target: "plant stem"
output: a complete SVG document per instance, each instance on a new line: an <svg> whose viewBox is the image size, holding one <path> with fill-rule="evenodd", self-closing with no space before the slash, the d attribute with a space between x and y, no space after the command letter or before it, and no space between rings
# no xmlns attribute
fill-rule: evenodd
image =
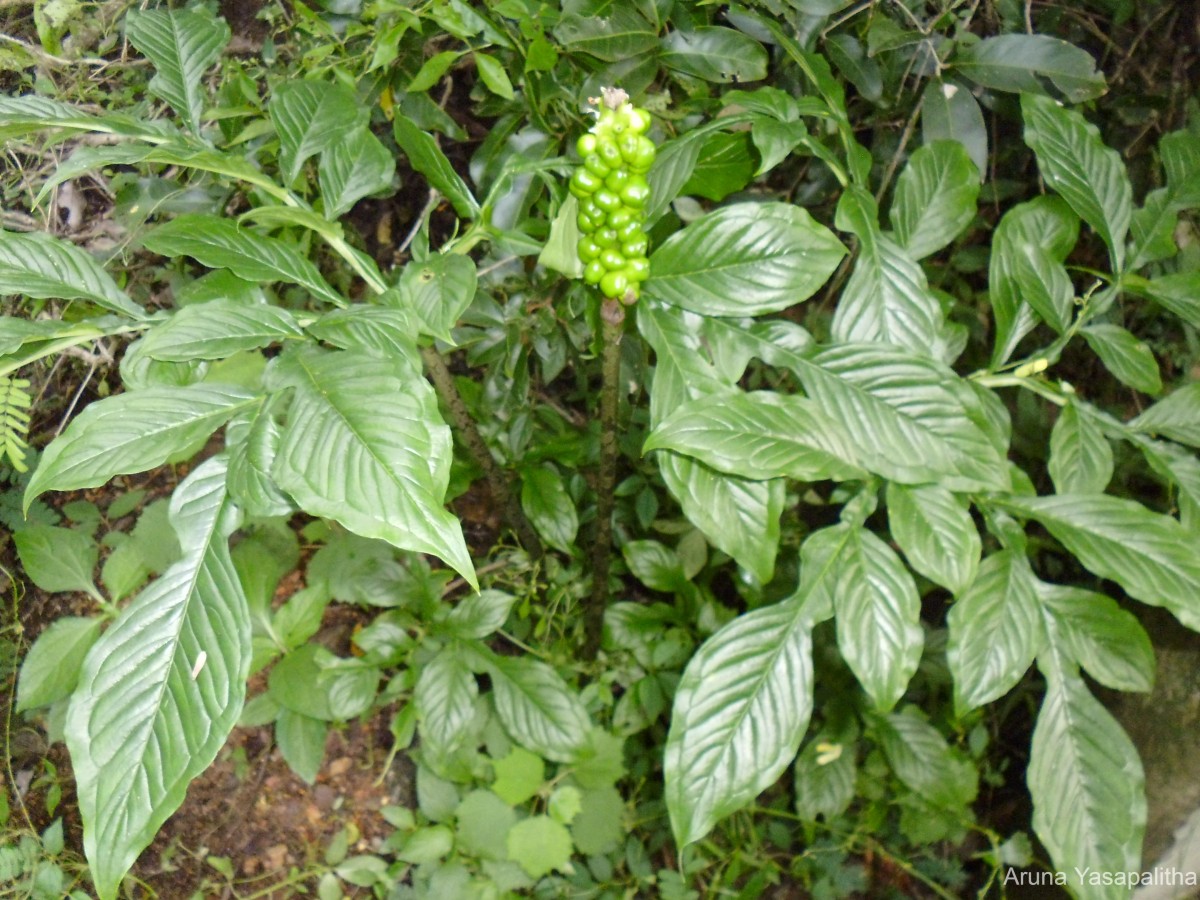
<svg viewBox="0 0 1200 900"><path fill-rule="evenodd" d="M600 647L604 615L608 597L608 583L612 546L612 520L616 470L619 448L617 425L619 397L620 347L625 317L624 309L617 300L605 299L601 310L602 380L600 403L600 450L598 475L596 483L597 499L596 527L592 550L592 589L585 615L584 659L595 659Z"/></svg>
<svg viewBox="0 0 1200 900"><path fill-rule="evenodd" d="M470 414L445 361L433 346L421 349L422 360L438 394L445 405L472 459L483 469L493 500L501 505L505 518L527 552L533 556L542 556L543 548L540 540L517 500L511 478L498 466Z"/></svg>

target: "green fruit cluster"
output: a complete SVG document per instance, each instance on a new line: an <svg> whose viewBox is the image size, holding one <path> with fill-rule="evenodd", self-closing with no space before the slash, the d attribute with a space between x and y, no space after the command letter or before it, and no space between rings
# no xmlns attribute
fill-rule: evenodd
<svg viewBox="0 0 1200 900"><path fill-rule="evenodd" d="M604 296L630 303L637 300L642 282L649 276L648 240L644 230L645 208L650 192L645 176L655 157L655 145L645 134L650 124L649 114L628 102L623 92L606 90L605 102L593 127L579 138L577 148L583 164L571 175L570 190L579 202L578 226L582 236L578 244L578 254L584 265L584 280L599 286Z"/></svg>

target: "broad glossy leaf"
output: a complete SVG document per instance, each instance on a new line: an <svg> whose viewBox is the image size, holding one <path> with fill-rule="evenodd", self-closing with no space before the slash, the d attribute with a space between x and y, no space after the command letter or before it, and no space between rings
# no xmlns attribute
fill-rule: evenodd
<svg viewBox="0 0 1200 900"><path fill-rule="evenodd" d="M750 136L744 132L720 132L709 135L701 148L698 160L689 178L679 191L685 196L698 196L718 203L732 194L745 188L754 176L757 162L752 150Z"/></svg>
<svg viewBox="0 0 1200 900"><path fill-rule="evenodd" d="M45 707L69 696L76 686L81 665L88 651L100 635L102 619L68 616L61 616L53 621L35 640L22 661L17 689L16 708L18 712Z"/></svg>
<svg viewBox="0 0 1200 900"><path fill-rule="evenodd" d="M348 134L345 138L322 153L318 168L321 193L324 201L326 217L336 218L349 211L359 199L390 189L395 171L395 159L378 138L365 126Z"/></svg>
<svg viewBox="0 0 1200 900"><path fill-rule="evenodd" d="M666 452L656 454L660 472L669 491L679 503L685 515L715 547L728 554L764 584L772 578L780 536L780 522L786 491L784 479L754 481L721 474L689 458Z"/></svg>
<svg viewBox="0 0 1200 900"><path fill-rule="evenodd" d="M1129 423L1131 427L1141 432L1159 435L1196 447L1200 447L1200 382L1192 382L1174 391L1164 399L1150 407Z"/></svg>
<svg viewBox="0 0 1200 900"><path fill-rule="evenodd" d="M947 140L958 141L964 148L980 174L986 171L988 156L988 134L979 105L969 90L955 83L932 79L922 96L921 111L922 136L925 144Z"/></svg>
<svg viewBox="0 0 1200 900"><path fill-rule="evenodd" d="M844 193L838 207L838 227L856 233L861 244L852 274L840 296L831 327L835 340L844 343L881 343L903 347L915 353L943 358L942 343L943 315L940 303L929 289L923 270L905 250L879 230L872 198L861 189L852 189Z"/></svg>
<svg viewBox="0 0 1200 900"><path fill-rule="evenodd" d="M452 343L450 331L474 299L477 281L476 267L473 261L465 255L451 254L434 254L422 262L411 262L405 267L399 282L398 299L403 308L414 313L423 324L422 331L434 337Z"/></svg>
<svg viewBox="0 0 1200 900"><path fill-rule="evenodd" d="M305 511L335 519L355 534L384 540L398 547L437 555L477 587L474 570L457 520L443 507L451 457L451 435L440 417L432 387L403 365L356 351L325 352L310 348L278 359L269 377L277 388L293 387L294 396L272 473L278 483Z"/></svg>
<svg viewBox="0 0 1200 900"><path fill-rule="evenodd" d="M255 282L285 281L301 285L317 297L338 306L344 306L347 302L325 282L316 267L293 245L237 226L234 222L211 215L183 215L154 229L144 240L144 246L153 252L166 256L190 256L209 268L227 268L240 278Z"/></svg>
<svg viewBox="0 0 1200 900"><path fill-rule="evenodd" d="M522 475L521 506L542 538L551 546L568 554L572 552L579 525L578 514L574 502L567 491L561 476L552 468L537 467L525 470Z"/></svg>
<svg viewBox="0 0 1200 900"><path fill-rule="evenodd" d="M1058 494L1074 494L1103 493L1112 477L1114 466L1112 450L1103 432L1092 417L1080 413L1078 405L1072 401L1062 409L1051 432L1048 470Z"/></svg>
<svg viewBox="0 0 1200 900"><path fill-rule="evenodd" d="M451 608L441 607L434 626L439 634L447 634L464 639L481 639L489 637L503 626L517 598L502 591L488 589L464 598Z"/></svg>
<svg viewBox="0 0 1200 900"><path fill-rule="evenodd" d="M1007 34L987 38L964 49L953 61L953 67L980 85L997 90L1035 94L1045 94L1044 79L1049 81L1069 102L1078 103L1101 96L1107 89L1103 74L1097 71L1095 60L1084 50L1066 41L1046 35L1030 34Z"/></svg>
<svg viewBox="0 0 1200 900"><path fill-rule="evenodd" d="M1200 270L1161 276L1139 285L1139 291L1149 296L1165 308L1196 328L1200 328Z"/></svg>
<svg viewBox="0 0 1200 900"><path fill-rule="evenodd" d="M603 16L585 15L573 12L565 14L553 30L559 43L572 52L583 52L609 62L619 62L658 49L659 39L655 29L631 4L617 3L609 7Z"/></svg>
<svg viewBox="0 0 1200 900"><path fill-rule="evenodd" d="M415 340L416 328L409 313L401 309L357 304L349 308L330 311L305 328L309 334L318 339L341 349L362 350L384 358L406 361L415 374L421 371L421 363Z"/></svg>
<svg viewBox="0 0 1200 900"><path fill-rule="evenodd" d="M865 475L855 464L856 451L842 427L807 399L764 391L747 393L739 392L705 396L680 406L649 434L642 452L665 448L693 457L719 472L756 480L786 477L808 481L853 479Z"/></svg>
<svg viewBox="0 0 1200 900"><path fill-rule="evenodd" d="M1047 681L1047 690L1033 735L1027 781L1034 805L1033 826L1058 871L1073 872L1081 870L1141 872L1140 857L1146 818L1143 769L1136 749L1110 713L1091 695L1075 669L1052 647L1038 659ZM1123 885L1079 885L1080 896L1093 900L1127 898L1130 892Z"/></svg>
<svg viewBox="0 0 1200 900"><path fill-rule="evenodd" d="M1037 582L1037 598L1046 615L1051 618L1055 638L1062 643L1063 653L1085 669L1092 678L1113 690L1148 692L1153 687L1156 665L1154 650L1148 635L1135 616L1124 610L1110 597L1078 588Z"/></svg>
<svg viewBox="0 0 1200 900"><path fill-rule="evenodd" d="M155 140L180 136L178 130L168 122L160 120L150 120L122 114L93 115L68 104L33 95L18 97L0 97L0 141L49 128L105 133Z"/></svg>
<svg viewBox="0 0 1200 900"><path fill-rule="evenodd" d="M804 209L781 203L742 203L720 208L673 235L651 255L651 278L644 284L647 293L679 307L707 315L726 316L755 315L782 310L810 297L832 274L846 250L829 230L815 221Z"/></svg>
<svg viewBox="0 0 1200 900"><path fill-rule="evenodd" d="M1007 499L998 503L1013 512L1036 519L1093 573L1118 583L1133 597L1150 605L1166 607L1187 627L1200 631L1200 556L1196 551L1200 538L1182 527L1177 520L1151 511L1135 501L1104 495L1061 495L1048 497Z"/></svg>
<svg viewBox="0 0 1200 900"><path fill-rule="evenodd" d="M235 427L231 425L227 439L229 450L229 462L227 484L230 495L248 515L260 517L290 515L294 510L294 505L278 486L270 474L279 445L281 429L272 412L272 403L268 402L254 412L248 424L243 425L241 434L235 434Z"/></svg>
<svg viewBox="0 0 1200 900"><path fill-rule="evenodd" d="M480 210L479 204L466 184L453 168L433 137L403 115L396 115L393 124L393 133L398 144L405 153L412 168L427 178L429 183L449 200L460 217L470 219L478 217Z"/></svg>
<svg viewBox="0 0 1200 900"><path fill-rule="evenodd" d="M796 597L741 615L714 634L690 660L677 689L665 751L664 770L666 801L677 846L683 847L704 837L720 819L741 808L777 779L795 757L812 711L811 617L803 596Z"/></svg>
<svg viewBox="0 0 1200 900"><path fill-rule="evenodd" d="M1026 142L1036 153L1040 170L1048 186L1057 192L1107 243L1114 269L1121 270L1124 262L1125 240L1132 213L1132 192L1128 176L1119 154L1102 142L1098 129L1076 111L1067 109L1047 97L1024 94L1021 100Z"/></svg>
<svg viewBox="0 0 1200 900"><path fill-rule="evenodd" d="M1110 324L1093 324L1084 327L1081 332L1089 345L1105 365L1106 369L1121 381L1136 390L1153 395L1160 393L1162 389L1162 382L1157 362L1148 345L1123 328Z"/></svg>
<svg viewBox="0 0 1200 900"><path fill-rule="evenodd" d="M960 716L1005 695L1018 683L1044 645L1045 639L1036 592L1036 582L1023 551L1001 550L984 559L974 582L955 600L948 615L949 636L947 658L954 681L955 708Z"/></svg>
<svg viewBox="0 0 1200 900"><path fill-rule="evenodd" d="M840 420L858 451L858 464L888 479L907 484L939 483L952 490L1007 489L1009 477L1005 459L979 421L984 415L976 397L952 371L935 361L884 345L847 345L831 347L811 356L792 355L787 362L802 383L808 396L830 416Z"/></svg>
<svg viewBox="0 0 1200 900"><path fill-rule="evenodd" d="M269 346L303 334L291 313L283 308L258 304L252 305L230 300L218 300L187 306L175 312L169 320L152 328L143 340L142 352L154 359L180 362L195 359L223 359L241 351Z"/></svg>
<svg viewBox="0 0 1200 900"><path fill-rule="evenodd" d="M993 310L996 331L992 365L998 367L1008 360L1018 343L1037 323L1034 312L1059 332L1065 329L1072 309L1075 290L1063 262L1078 238L1079 219L1063 200L1045 195L1012 208L1005 214L995 232L989 264L989 300Z"/></svg>
<svg viewBox="0 0 1200 900"><path fill-rule="evenodd" d="M258 396L231 386L199 384L184 387L152 388L91 402L47 448L26 489L25 505L47 490L69 490L98 487L116 475L147 471L186 451L198 450L206 438L236 413L258 402Z"/></svg>
<svg viewBox="0 0 1200 900"><path fill-rule="evenodd" d="M920 599L911 575L893 550L873 533L861 528L851 528L849 538L836 561L838 569L832 585L832 594L836 616L838 645L843 657L876 707L884 711L890 710L904 693L919 663L924 642L924 633L920 625Z"/></svg>
<svg viewBox="0 0 1200 900"><path fill-rule="evenodd" d="M981 554L981 541L976 527L965 505L948 490L937 485L906 486L890 481L887 488L888 521L892 535L913 569L957 595L974 581Z"/></svg>
<svg viewBox="0 0 1200 900"><path fill-rule="evenodd" d="M156 72L148 86L149 91L169 104L183 119L193 132L198 132L205 101L205 94L201 82L205 72L217 61L230 38L230 30L227 24L203 8L199 10L132 10L126 18L126 35L130 43L153 62Z"/></svg>
<svg viewBox="0 0 1200 900"><path fill-rule="evenodd" d="M491 677L497 715L515 742L547 759L559 762L569 762L576 758L585 745L591 724L587 712L578 696L549 665L528 657L502 657L493 655L488 670Z"/></svg>
<svg viewBox="0 0 1200 900"><path fill-rule="evenodd" d="M475 705L479 692L475 677L462 658L457 644L451 643L444 647L422 667L414 692L414 699L420 720L421 741L427 743L435 754L450 754L460 746L469 733L468 727L475 715Z"/></svg>
<svg viewBox="0 0 1200 900"><path fill-rule="evenodd" d="M661 63L668 68L690 76L717 83L761 81L766 78L768 57L763 45L742 32L724 26L700 26L693 29L675 29L662 38Z"/></svg>
<svg viewBox="0 0 1200 900"><path fill-rule="evenodd" d="M506 100L512 100L514 96L513 86L502 64L494 57L484 53L475 52L473 56L480 79L492 93Z"/></svg>
<svg viewBox="0 0 1200 900"><path fill-rule="evenodd" d="M350 89L339 83L330 83L311 80L288 80L276 87L269 103L268 111L280 141L280 164L285 184L291 185L299 175L304 163L312 156L335 146L367 122L367 111Z"/></svg>
<svg viewBox="0 0 1200 900"><path fill-rule="evenodd" d="M1178 498L1182 522L1189 531L1200 531L1200 461L1194 453L1168 441L1161 441L1137 435L1133 440L1153 470L1178 489Z"/></svg>
<svg viewBox="0 0 1200 900"><path fill-rule="evenodd" d="M0 293L21 295L37 299L88 300L112 312L139 319L146 319L146 312L121 291L103 268L87 253L71 244L42 233L21 234L0 230Z"/></svg>
<svg viewBox="0 0 1200 900"><path fill-rule="evenodd" d="M935 806L951 810L962 809L974 801L977 791L977 774L975 768L959 750L948 745L945 739L937 729L914 713L904 710L876 721L876 734L880 745L897 777L910 789Z"/></svg>
<svg viewBox="0 0 1200 900"><path fill-rule="evenodd" d="M659 148L654 163L646 176L651 192L645 207L647 225L653 225L676 198L691 176L699 160L701 148L718 123L708 123L668 141Z"/></svg>
<svg viewBox="0 0 1200 900"><path fill-rule="evenodd" d="M237 510L226 501L224 462L218 458L203 463L176 489L171 502L171 520L183 548L183 556L126 608L88 653L66 719L65 732L78 789L86 852L97 891L104 900L116 898L119 882L159 828L183 801L188 783L210 765L241 713L250 661L250 624L246 600L229 556L228 537L237 524Z"/></svg>
<svg viewBox="0 0 1200 900"><path fill-rule="evenodd" d="M1194 208L1200 205L1200 151L1193 133L1186 128L1163 136L1159 143L1159 154L1166 176L1172 204L1184 208Z"/></svg>
<svg viewBox="0 0 1200 900"><path fill-rule="evenodd" d="M37 587L49 592L83 592L100 601L101 596L92 578L98 559L98 545L90 535L80 530L48 525L34 524L17 530L11 534L24 572Z"/></svg>
<svg viewBox="0 0 1200 900"><path fill-rule="evenodd" d="M912 259L919 260L948 246L974 219L981 175L964 146L956 141L942 140L927 144L913 153L897 182L890 217L898 241Z"/></svg>

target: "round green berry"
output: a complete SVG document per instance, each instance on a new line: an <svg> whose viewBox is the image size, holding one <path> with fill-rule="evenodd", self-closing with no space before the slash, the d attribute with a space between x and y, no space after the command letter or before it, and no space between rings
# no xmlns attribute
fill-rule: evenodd
<svg viewBox="0 0 1200 900"><path fill-rule="evenodd" d="M601 255L602 249L591 237L583 237L578 241L577 248L578 255L583 262L587 263L597 258Z"/></svg>
<svg viewBox="0 0 1200 900"><path fill-rule="evenodd" d="M585 158L589 155L595 153L598 141L596 135L589 133L582 134L577 142L576 149L580 156Z"/></svg>
<svg viewBox="0 0 1200 900"><path fill-rule="evenodd" d="M641 282L646 280L649 276L650 268L649 261L644 257L629 258L625 270L628 277L631 282Z"/></svg>
<svg viewBox="0 0 1200 900"><path fill-rule="evenodd" d="M611 271L623 270L626 266L626 258L619 252L614 249L604 249L599 255L599 260L604 266L606 270Z"/></svg>
<svg viewBox="0 0 1200 900"><path fill-rule="evenodd" d="M649 188L644 179L639 176L633 176L620 193L620 200L630 207L640 210L644 207L650 193ZM598 201L596 202L603 208L607 208Z"/></svg>
<svg viewBox="0 0 1200 900"><path fill-rule="evenodd" d="M597 259L588 263L585 267L583 276L585 281L589 284L598 284L608 273L600 261Z"/></svg>
<svg viewBox="0 0 1200 900"><path fill-rule="evenodd" d="M605 179L613 171L612 168L604 163L598 154L593 153L584 159L584 165L586 169L600 179Z"/></svg>
<svg viewBox="0 0 1200 900"><path fill-rule="evenodd" d="M601 179L585 168L578 168L572 175L570 183L570 189L572 193L581 198L594 193L602 184Z"/></svg>
<svg viewBox="0 0 1200 900"><path fill-rule="evenodd" d="M619 298L624 294L628 284L628 279L624 272L618 271L610 271L602 277L600 284L601 290L604 295L610 298Z"/></svg>
<svg viewBox="0 0 1200 900"><path fill-rule="evenodd" d="M616 231L610 228L603 228L598 230L594 233L593 238L598 245L603 248L611 248L616 246L619 240Z"/></svg>

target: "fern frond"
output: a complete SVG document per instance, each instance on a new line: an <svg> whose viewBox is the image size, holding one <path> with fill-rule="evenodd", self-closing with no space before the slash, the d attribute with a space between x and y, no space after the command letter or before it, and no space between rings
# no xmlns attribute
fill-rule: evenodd
<svg viewBox="0 0 1200 900"><path fill-rule="evenodd" d="M29 410L32 400L26 389L30 386L29 380L9 377L0 377L0 457L7 456L13 468L19 472L27 472L25 457L28 446L26 438L30 424Z"/></svg>

